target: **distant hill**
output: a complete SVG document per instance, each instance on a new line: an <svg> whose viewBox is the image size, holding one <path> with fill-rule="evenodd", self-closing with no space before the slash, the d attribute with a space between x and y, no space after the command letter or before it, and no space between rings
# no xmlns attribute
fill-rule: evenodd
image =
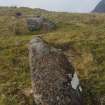
<svg viewBox="0 0 105 105"><path fill-rule="evenodd" d="M103 0L98 3L98 4L92 12L101 13L105 13L105 0Z"/></svg>

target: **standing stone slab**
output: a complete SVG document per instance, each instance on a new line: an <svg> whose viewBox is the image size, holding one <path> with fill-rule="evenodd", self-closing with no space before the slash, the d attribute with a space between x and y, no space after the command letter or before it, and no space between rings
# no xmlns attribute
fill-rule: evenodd
<svg viewBox="0 0 105 105"><path fill-rule="evenodd" d="M72 65L68 61L65 55L59 50L50 46L44 41L39 37L36 37L30 41L29 46L29 59L31 71L32 83L33 92L34 96L34 100L37 105L83 105L83 102L81 94L82 89L81 89L77 75Z"/></svg>

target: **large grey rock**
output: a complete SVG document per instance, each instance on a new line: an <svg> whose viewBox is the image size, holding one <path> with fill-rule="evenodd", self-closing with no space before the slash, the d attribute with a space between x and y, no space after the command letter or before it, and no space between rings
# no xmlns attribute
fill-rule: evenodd
<svg viewBox="0 0 105 105"><path fill-rule="evenodd" d="M83 100L81 95L82 89L80 85L79 80L77 74L74 69L72 65L68 61L66 57L62 52L62 51L57 49L50 46L44 41L39 37L36 37L30 41L29 46L29 59L31 71L32 81L32 86L33 90L34 98L36 105L83 105Z"/></svg>
<svg viewBox="0 0 105 105"><path fill-rule="evenodd" d="M27 21L28 27L30 31L35 31L39 29L41 29L47 31L51 30L55 28L55 24L51 21L48 20L43 17L39 16L35 17L31 17L27 19Z"/></svg>
<svg viewBox="0 0 105 105"><path fill-rule="evenodd" d="M27 19L27 21L28 27L30 31L34 31L40 29L44 20L44 18L42 17L31 17Z"/></svg>

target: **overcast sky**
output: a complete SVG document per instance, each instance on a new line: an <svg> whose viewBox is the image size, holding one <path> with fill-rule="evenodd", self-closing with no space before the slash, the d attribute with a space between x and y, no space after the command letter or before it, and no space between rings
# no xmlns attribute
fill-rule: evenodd
<svg viewBox="0 0 105 105"><path fill-rule="evenodd" d="M39 8L45 9L53 11L60 11L75 12L90 12L101 0L0 0L0 6L22 6L26 7Z"/></svg>

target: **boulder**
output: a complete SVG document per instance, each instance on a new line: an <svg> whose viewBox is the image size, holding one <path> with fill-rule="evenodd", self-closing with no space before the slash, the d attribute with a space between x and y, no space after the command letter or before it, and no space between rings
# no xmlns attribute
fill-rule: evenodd
<svg viewBox="0 0 105 105"><path fill-rule="evenodd" d="M50 31L48 30L54 29L55 25L54 23L48 20L43 17L39 16L35 17L31 17L27 19L27 24L30 31L35 31L41 29L46 31L46 30Z"/></svg>
<svg viewBox="0 0 105 105"><path fill-rule="evenodd" d="M31 72L32 83L32 87L34 96L34 100L36 104L37 105L83 105L83 99L81 93L82 93L82 89L80 85L79 79L75 70L71 63L68 60L61 50L55 48L46 43L43 39L39 37L36 37L32 39L29 44L29 60Z"/></svg>

